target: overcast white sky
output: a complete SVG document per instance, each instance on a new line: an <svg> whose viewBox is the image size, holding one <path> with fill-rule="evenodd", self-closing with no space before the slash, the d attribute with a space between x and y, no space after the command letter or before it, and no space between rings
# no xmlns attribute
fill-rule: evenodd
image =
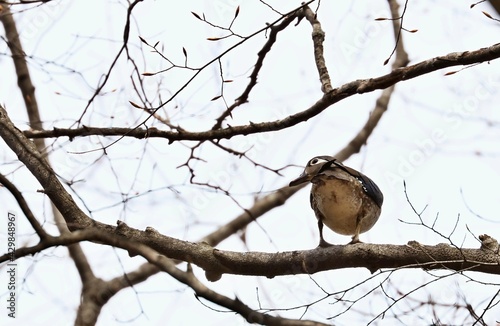
<svg viewBox="0 0 500 326"><path fill-rule="evenodd" d="M427 206L423 219L430 224L439 215L435 228L447 235L461 217L452 240L467 247L480 246L465 226L476 235L486 233L500 239L498 211L500 151L499 144L500 63L494 60L446 77L444 73L461 68L451 68L398 84L388 111L362 151L345 162L374 179L386 195L381 218L374 228L360 239L367 242L401 244L414 240L431 245L446 241L425 228L402 223L398 220L417 222L402 192L404 179L412 202L418 210ZM125 139L109 149L109 155L94 163L102 154L73 155L111 142L93 137L72 142L47 140L54 150L50 158L59 174L68 179L84 180L74 188L96 219L113 225L120 218L139 230L150 226L167 235L194 241L235 217L242 210L225 196L190 185L188 170L175 168L186 160L190 152L180 144L167 145L166 140L150 139L144 155L144 141ZM121 44L126 9L124 1L57 1L15 15L30 65L45 128L67 127L79 116ZM233 31L245 36L278 17L258 1L217 0L169 3L146 0L135 8L130 39L132 54L143 71L153 72L169 66L140 45L138 34L153 44L159 40L171 60L183 63L182 47L186 48L190 65L201 66L231 45L235 41L208 42L205 38L222 35L197 19L189 12L204 13L213 23L228 24L238 4L242 7ZM334 87L356 79L380 76L391 71L383 63L393 49L393 34L390 22L374 22L376 17L389 17L387 1L322 2L318 17L326 33L325 56ZM235 111L233 125L281 118L307 108L322 95L312 54L311 26L304 21L280 34L247 104ZM336 153L351 139L365 122L380 91L345 99L317 117L286 131L249 137L236 137L225 143L236 148L251 148L254 160L277 169L288 164L304 165L312 156ZM487 19L480 11L494 12L487 4L470 9L470 1L410 1L403 25L419 32L402 34L412 63L452 52L473 50L499 42L499 24ZM192 291L163 273L113 298L103 309L98 325L212 325L245 323L232 313L215 312L196 302ZM57 321L60 325L72 324L79 301L80 281L66 250L60 248L20 261L19 324L44 325ZM247 248L236 236L225 241L218 247L238 251L281 251L314 248L318 240L316 221L310 208L307 188L247 228ZM286 168L281 177L206 145L198 154L208 162L195 164L198 180L216 183L231 190L244 207L250 207L257 192L265 194L284 185L301 172L301 167ZM218 283L209 283L210 288L258 307L256 287L262 307L290 307L314 301L323 294L307 275L268 279L225 275ZM221 91L217 64L204 72L162 112L189 130L208 129L223 108L222 101L209 101ZM132 126L146 116L127 103L136 99L130 80L131 65L121 59L105 89L90 108L84 124L100 126ZM224 77L235 80L223 90L229 103L239 96L265 39L262 34L223 58ZM27 128L27 118L5 42L0 42L0 100L6 107L12 120L22 129ZM88 244L84 245L98 276L108 280L141 264L143 260L112 249ZM458 283L473 305L479 303L491 290L450 277L428 288L435 299L454 303ZM348 287L371 275L367 270L326 271L312 278L331 293ZM27 195L40 219L50 216L46 198L36 192L37 185L23 168L11 179ZM161 82L161 98L166 99L191 77L188 71L178 71L149 78L145 86L150 95L157 93L157 84ZM409 290L428 279L423 271L402 271L393 278L400 290ZM322 321L341 309L327 300L312 307L304 317ZM5 174L16 169L15 157L1 142L0 171ZM174 185L180 196L166 188L129 202L126 206L119 205L123 193L129 195ZM7 191L0 191L1 210L20 210ZM29 226L20 218L19 244L33 243ZM326 239L334 243L347 243L349 239L326 230ZM285 13L301 2L276 3L276 8ZM377 278L351 293L351 300L382 278ZM336 324L352 324L352 313L335 319ZM500 313L498 306L486 317L491 324ZM304 310L282 312L283 317L299 317ZM470 213L465 204L482 216L483 220ZM487 282L490 276L473 275ZM195 272L204 280L202 271Z"/></svg>

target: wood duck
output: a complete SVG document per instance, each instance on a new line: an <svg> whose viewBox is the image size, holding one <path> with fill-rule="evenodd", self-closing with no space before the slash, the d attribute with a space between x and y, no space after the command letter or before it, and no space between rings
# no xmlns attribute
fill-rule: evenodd
<svg viewBox="0 0 500 326"><path fill-rule="evenodd" d="M370 230L379 218L383 201L383 194L376 184L364 174L344 165L331 156L318 156L309 160L302 174L297 178L290 182L290 186L295 186L309 181L313 184L311 189L310 202L317 218L320 237L319 247L324 247L332 245L323 239L323 223L335 232L344 235L353 235L350 244L359 243L359 234Z"/></svg>

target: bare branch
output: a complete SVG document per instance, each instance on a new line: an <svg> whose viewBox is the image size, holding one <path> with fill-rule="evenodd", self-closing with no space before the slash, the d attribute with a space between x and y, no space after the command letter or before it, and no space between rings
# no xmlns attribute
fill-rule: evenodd
<svg viewBox="0 0 500 326"><path fill-rule="evenodd" d="M42 227L34 215L24 197L14 184L9 181L4 175L0 173L0 184L1 184L10 191L18 203L21 209L27 218L29 222L35 231L41 239L45 238L47 235L46 231Z"/></svg>
<svg viewBox="0 0 500 326"><path fill-rule="evenodd" d="M56 128L52 130L36 131L23 131L28 138L48 138L66 136L72 138L91 135L112 136L124 136L142 139L146 137L156 137L168 139L170 143L183 140L205 140L228 139L238 135L244 135L281 130L305 121L319 114L332 105L346 98L356 94L361 94L387 88L401 81L407 80L449 67L489 61L494 60L500 57L500 43L478 50L452 53L423 61L414 65L394 70L390 73L380 77L353 81L333 90L325 95L309 108L305 110L280 120L260 123L252 123L248 125L234 126L221 129L198 132L181 131L181 132L154 130L147 131L141 128L106 128L84 127L73 129L62 129Z"/></svg>
<svg viewBox="0 0 500 326"><path fill-rule="evenodd" d="M212 128L213 130L221 128L223 121L229 116L231 116L231 112L236 108L242 104L248 102L248 98L252 89L256 86L257 82L257 78L259 73L263 67L263 63L265 58L267 54L271 51L272 47L277 40L277 36L279 32L283 30L296 18L295 15L288 15L283 17L283 21L279 24L269 26L270 32L267 41L262 48L257 54L258 58L253 70L249 77L250 81L241 95L237 97L235 101L231 106L226 109L220 117L216 119L216 124Z"/></svg>
<svg viewBox="0 0 500 326"><path fill-rule="evenodd" d="M35 246L17 249L14 256L21 257L33 254L50 247L70 244L86 240L96 241L128 250L131 257L140 254L130 243L153 248L160 254L173 259L177 259L193 263L204 269L208 280L215 281L225 274L249 275L271 277L283 275L312 274L323 271L345 268L363 267L369 269L372 273L382 268L419 268L427 270L437 270L442 269L458 271L468 270L500 275L500 255L487 249L456 248L446 244L439 244L435 246L422 245L414 240L403 246L359 243L354 245L336 245L326 248L319 247L311 250L274 253L256 252L237 252L218 250L205 243L193 243L164 236L152 228L142 231L131 228L121 221L117 227L108 226L104 228L97 226L75 233L47 239ZM0 262L7 261L10 257L7 253L0 257Z"/></svg>
<svg viewBox="0 0 500 326"><path fill-rule="evenodd" d="M9 118L5 109L0 105L0 135L7 144L41 184L45 192L65 218L70 228L75 227L82 228L90 226L92 222L80 209L65 189L48 163L40 153L32 142L24 136L22 132L18 130Z"/></svg>
<svg viewBox="0 0 500 326"><path fill-rule="evenodd" d="M10 6L6 6L1 9L0 19L6 32L7 44L12 54L13 61L17 76L18 85L21 92L27 110L31 128L35 130L43 130L43 127L38 108L37 100L35 96L35 88L31 80L31 79L23 48L19 38L19 34L17 27L10 10ZM42 153L44 146L44 142L40 142L39 140L35 140L35 143Z"/></svg>
<svg viewBox="0 0 500 326"><path fill-rule="evenodd" d="M325 37L325 32L322 30L321 25L317 18L316 14L307 6L303 8L303 11L307 20L309 21L313 28L312 35L315 61L321 83L321 88L323 93L328 93L332 91L332 87L329 73L326 64L324 57L324 51L323 44Z"/></svg>

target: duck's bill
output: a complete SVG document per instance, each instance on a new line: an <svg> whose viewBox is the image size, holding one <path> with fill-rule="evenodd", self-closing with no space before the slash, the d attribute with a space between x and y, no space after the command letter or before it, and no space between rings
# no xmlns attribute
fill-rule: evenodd
<svg viewBox="0 0 500 326"><path fill-rule="evenodd" d="M291 181L289 184L290 187L299 185L309 181L309 176L304 173L302 173L299 177Z"/></svg>

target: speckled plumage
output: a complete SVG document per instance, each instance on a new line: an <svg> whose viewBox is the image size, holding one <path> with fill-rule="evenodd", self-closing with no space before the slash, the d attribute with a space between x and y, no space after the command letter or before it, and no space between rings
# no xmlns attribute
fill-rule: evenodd
<svg viewBox="0 0 500 326"><path fill-rule="evenodd" d="M351 243L359 242L359 234L370 230L379 218L383 201L383 194L375 183L365 175L340 163L330 156L319 156L310 160L301 176L291 182L290 186L294 186L309 181L313 184L311 189L310 202L318 221L318 226L320 233L320 247L329 245L322 237L323 223L336 233L353 236Z"/></svg>

